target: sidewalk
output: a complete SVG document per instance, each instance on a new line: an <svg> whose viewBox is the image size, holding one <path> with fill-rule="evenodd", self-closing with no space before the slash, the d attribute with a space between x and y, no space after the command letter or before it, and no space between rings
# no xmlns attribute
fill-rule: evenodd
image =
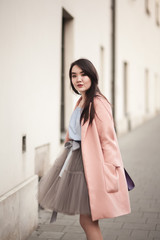
<svg viewBox="0 0 160 240"><path fill-rule="evenodd" d="M160 114L155 119L153 119L124 136L119 139L119 142L123 160L125 167L135 182L136 188L130 192L131 206L132 210L131 214L113 219L109 219L99 220L104 240L156 240L160 239ZM56 222L51 224L50 225L49 220L52 212L40 210L39 215L39 225L37 229L27 240L57 240L55 239L64 240L77 240L86 239L82 229L79 224L79 216L70 216L59 214Z"/></svg>

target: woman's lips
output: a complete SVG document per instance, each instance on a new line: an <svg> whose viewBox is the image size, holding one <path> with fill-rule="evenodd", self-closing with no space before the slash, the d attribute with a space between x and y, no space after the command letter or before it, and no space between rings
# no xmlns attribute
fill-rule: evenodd
<svg viewBox="0 0 160 240"><path fill-rule="evenodd" d="M80 84L76 86L80 87L84 87L83 86L82 84Z"/></svg>

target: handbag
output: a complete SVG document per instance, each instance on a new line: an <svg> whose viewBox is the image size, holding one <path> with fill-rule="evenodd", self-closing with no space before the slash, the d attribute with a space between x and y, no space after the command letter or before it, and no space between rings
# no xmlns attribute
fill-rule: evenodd
<svg viewBox="0 0 160 240"><path fill-rule="evenodd" d="M124 167L124 171L127 184L128 187L128 191L131 191L133 188L134 190L135 184L129 175L125 168ZM117 132L116 127L114 124L115 134Z"/></svg>
<svg viewBox="0 0 160 240"><path fill-rule="evenodd" d="M129 175L125 168L124 169L125 175L128 188L128 191L131 191L135 186L135 184Z"/></svg>

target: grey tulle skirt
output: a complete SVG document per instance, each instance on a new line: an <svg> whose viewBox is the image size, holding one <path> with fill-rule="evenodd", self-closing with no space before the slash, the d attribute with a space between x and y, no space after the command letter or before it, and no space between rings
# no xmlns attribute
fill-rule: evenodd
<svg viewBox="0 0 160 240"><path fill-rule="evenodd" d="M89 198L87 186L84 171L82 158L81 147L81 142L77 142L73 140L65 143L64 148L59 156L58 156L53 165L50 169L41 179L39 183L38 194L38 200L41 207L53 210L51 221L55 221L58 212L70 215L79 214L91 214L89 202Z"/></svg>

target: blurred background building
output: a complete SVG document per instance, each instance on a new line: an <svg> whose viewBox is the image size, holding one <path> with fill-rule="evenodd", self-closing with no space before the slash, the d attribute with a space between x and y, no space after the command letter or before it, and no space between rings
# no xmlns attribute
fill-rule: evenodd
<svg viewBox="0 0 160 240"><path fill-rule="evenodd" d="M81 57L90 59L96 67L100 76L99 85L102 92L111 102L118 135L128 132L160 112L160 0L122 0L118 1L114 0L44 0L0 0L0 102L0 168L0 240L9 239L16 240L25 239L37 225L38 206L36 198L38 180L54 161L63 143L71 112L78 97L71 91L68 74L68 70L71 62Z"/></svg>

